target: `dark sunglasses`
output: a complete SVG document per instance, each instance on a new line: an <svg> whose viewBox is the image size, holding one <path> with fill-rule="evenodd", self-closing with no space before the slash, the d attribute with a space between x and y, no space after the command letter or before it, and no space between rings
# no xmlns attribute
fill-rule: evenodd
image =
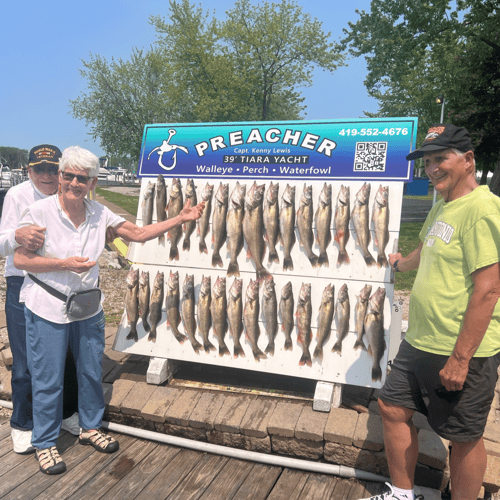
<svg viewBox="0 0 500 500"><path fill-rule="evenodd" d="M59 171L59 169L57 165L35 165L31 167L36 174L42 174L57 175Z"/></svg>
<svg viewBox="0 0 500 500"><path fill-rule="evenodd" d="M71 173L67 172L63 172L61 173L63 180L64 180L68 182L72 182L75 177L76 177L78 183L83 184L88 184L91 179L91 177L83 175L78 175Z"/></svg>

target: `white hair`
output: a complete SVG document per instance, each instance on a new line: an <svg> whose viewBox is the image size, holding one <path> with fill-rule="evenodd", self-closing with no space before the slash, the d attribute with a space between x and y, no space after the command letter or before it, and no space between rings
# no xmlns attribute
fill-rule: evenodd
<svg viewBox="0 0 500 500"><path fill-rule="evenodd" d="M100 168L99 159L95 154L79 146L70 146L64 150L59 161L59 169L62 173L67 168L88 172L89 177L97 177Z"/></svg>

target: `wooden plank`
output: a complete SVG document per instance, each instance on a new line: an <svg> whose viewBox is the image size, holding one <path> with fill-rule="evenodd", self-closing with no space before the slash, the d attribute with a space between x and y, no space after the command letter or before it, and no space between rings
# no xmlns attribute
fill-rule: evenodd
<svg viewBox="0 0 500 500"><path fill-rule="evenodd" d="M38 463L33 457L33 462L35 465L35 472L2 498L2 500L25 500L32 497L34 492L39 495L44 491L50 488L56 482L63 479L65 475L60 475L50 476L39 472ZM87 459L95 451L89 446L82 446L77 443L77 437L65 432L59 439L57 445L63 459L67 466L67 474L71 474L75 467L81 462ZM63 452L62 450L66 442L74 444Z"/></svg>
<svg viewBox="0 0 500 500"><path fill-rule="evenodd" d="M0 440L0 456L3 456L13 451L13 447L11 439L10 434L7 436Z"/></svg>
<svg viewBox="0 0 500 500"><path fill-rule="evenodd" d="M194 500L199 499L214 479L218 475L229 459L223 456L206 454L175 489L171 494L164 498L170 500Z"/></svg>
<svg viewBox="0 0 500 500"><path fill-rule="evenodd" d="M88 481L89 481L104 468L109 467L112 461L118 459L136 439L129 436L121 435L119 438L120 446L120 450L113 454L106 454L100 453L87 446L93 451L88 458L79 463L77 466L61 475L59 480L52 486L34 498L37 500L64 500L72 495ZM116 438L116 434L110 433L110 435Z"/></svg>
<svg viewBox="0 0 500 500"><path fill-rule="evenodd" d="M156 476L182 449L164 445L159 445L136 467L124 478L111 488L100 500L122 500L125 498L133 498L145 488L149 488L149 485Z"/></svg>
<svg viewBox="0 0 500 500"><path fill-rule="evenodd" d="M9 420L5 420L0 426L0 440L2 440L6 437L9 436L10 438L12 427L10 426L10 422Z"/></svg>
<svg viewBox="0 0 500 500"><path fill-rule="evenodd" d="M0 477L7 473L21 464L29 460L33 460L33 454L24 455L18 454L13 452L11 447L10 452L0 457Z"/></svg>
<svg viewBox="0 0 500 500"><path fill-rule="evenodd" d="M201 460L204 456L202 453L186 449L181 450L151 482L147 486L134 500L164 500Z"/></svg>
<svg viewBox="0 0 500 500"><path fill-rule="evenodd" d="M282 473L282 468L263 464L255 464L250 473L246 478L244 482L233 498L233 500L252 500L267 499L270 492L273 488L276 482Z"/></svg>
<svg viewBox="0 0 500 500"><path fill-rule="evenodd" d="M350 491L353 486L353 481L346 479L340 479L337 483L333 493L332 499L337 500L347 500Z"/></svg>
<svg viewBox="0 0 500 500"><path fill-rule="evenodd" d="M201 495L200 500L216 500L233 498L234 494L236 493L243 483L252 469L254 464L250 462L236 459L230 459L225 465L216 478L207 488L205 492Z"/></svg>
<svg viewBox="0 0 500 500"><path fill-rule="evenodd" d="M369 498L376 495L380 494L385 488L384 484L380 483L361 481L356 481L353 485L346 500L356 500Z"/></svg>
<svg viewBox="0 0 500 500"><path fill-rule="evenodd" d="M273 489L272 489L267 500L298 500L307 481L308 477L307 473L293 469L285 469L282 473Z"/></svg>
<svg viewBox="0 0 500 500"><path fill-rule="evenodd" d="M71 496L71 500L86 500L90 499L97 500L101 498L107 491L130 472L138 464L150 454L152 450L158 446L155 442L136 439L121 455L111 462L108 467L104 468L93 477L92 480L84 484L75 494Z"/></svg>
<svg viewBox="0 0 500 500"><path fill-rule="evenodd" d="M330 498L335 498L332 494L339 479L338 477L321 474L314 474L309 475L308 479L302 491L300 499L303 500L315 500L319 498L329 499Z"/></svg>

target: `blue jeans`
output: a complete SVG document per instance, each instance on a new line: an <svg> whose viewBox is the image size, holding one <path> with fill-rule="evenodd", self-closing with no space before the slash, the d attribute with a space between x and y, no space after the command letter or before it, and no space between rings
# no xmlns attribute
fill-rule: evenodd
<svg viewBox="0 0 500 500"><path fill-rule="evenodd" d="M102 385L102 359L105 343L105 323L103 311L91 318L66 324L59 324L48 321L38 316L25 307L28 360L29 369L32 375L33 405L33 424L32 445L39 449L55 446L61 428L65 358L69 345L76 362L78 385L78 410L81 427L85 429L101 428L104 411L104 399Z"/></svg>

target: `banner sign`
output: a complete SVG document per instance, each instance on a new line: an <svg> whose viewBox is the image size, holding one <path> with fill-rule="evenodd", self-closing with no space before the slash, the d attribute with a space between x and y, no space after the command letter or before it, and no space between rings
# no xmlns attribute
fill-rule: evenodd
<svg viewBox="0 0 500 500"><path fill-rule="evenodd" d="M238 179L245 178L250 180L284 178L291 180L357 180L412 181L411 162L404 159L415 147L417 128L417 118L366 119L305 121L166 124L150 124L145 127L137 177L155 177L159 174L185 178Z"/></svg>

